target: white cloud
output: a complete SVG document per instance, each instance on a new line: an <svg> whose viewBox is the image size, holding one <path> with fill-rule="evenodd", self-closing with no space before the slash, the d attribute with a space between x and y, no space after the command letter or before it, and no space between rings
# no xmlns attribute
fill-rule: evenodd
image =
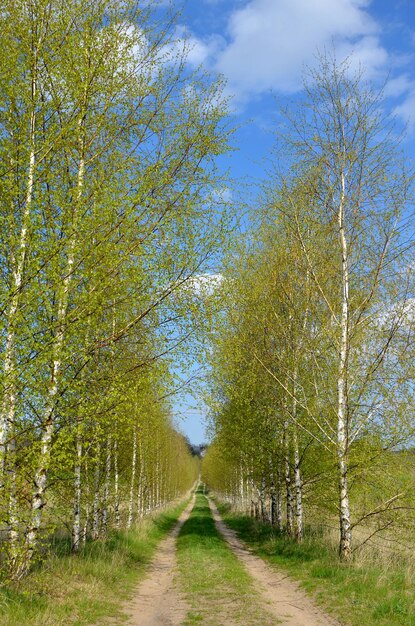
<svg viewBox="0 0 415 626"><path fill-rule="evenodd" d="M250 0L244 7L232 12L228 26L229 44L217 54L216 68L228 78L231 90L241 98L248 98L272 89L278 91L288 93L297 91L301 86L301 76L304 65L312 65L317 51L334 45L339 60L353 53L356 63L360 61L369 76L375 75L387 62L388 56L379 39L379 26L366 10L369 4L368 0Z"/></svg>
<svg viewBox="0 0 415 626"><path fill-rule="evenodd" d="M393 113L399 118L406 124L408 124L408 129L412 132L415 127L415 82L412 82L410 87L407 92L406 96L402 103L395 107Z"/></svg>
<svg viewBox="0 0 415 626"><path fill-rule="evenodd" d="M195 295L205 297L212 295L215 291L221 284L223 280L223 275L219 273L213 274L201 274L197 275L190 279L186 284L186 288L190 289Z"/></svg>
<svg viewBox="0 0 415 626"><path fill-rule="evenodd" d="M399 97L406 94L413 86L414 84L410 77L403 74L399 76L388 81L385 88L385 97Z"/></svg>
<svg viewBox="0 0 415 626"><path fill-rule="evenodd" d="M368 35L361 38L355 43L344 41L335 47L339 60L350 58L350 70L362 68L365 73L365 77L369 79L375 79L379 74L379 72L384 73L385 67L387 67L389 57L387 51L381 46L377 37Z"/></svg>
<svg viewBox="0 0 415 626"><path fill-rule="evenodd" d="M212 201L214 202L227 203L231 202L231 201L233 197L232 190L228 187L224 186L213 191L212 196Z"/></svg>
<svg viewBox="0 0 415 626"><path fill-rule="evenodd" d="M176 28L171 49L171 51L179 54L179 56L184 53L189 65L196 67L203 65L208 66L211 64L213 58L217 56L225 44L224 38L219 35L214 34L210 35L203 40L190 33L184 26L178 25Z"/></svg>
<svg viewBox="0 0 415 626"><path fill-rule="evenodd" d="M361 68L368 79L385 78L388 70L402 68L408 64L408 58L396 57L381 45L381 27L369 13L371 0L233 0L225 36L213 34L200 38L178 25L168 55L172 58L186 51L188 64L193 67L201 66L222 73L229 82L224 93L230 97L234 96L232 107L238 111L247 101L269 91L284 93L295 93L301 89L304 67L315 65L318 52L334 49L338 63L348 57L351 70ZM415 81L402 73L388 82L385 92L386 96L403 100L394 109L395 114L413 128L415 124ZM208 3L219 3L225 0L203 0Z"/></svg>
<svg viewBox="0 0 415 626"><path fill-rule="evenodd" d="M224 44L224 40L221 36L212 35L207 40L203 41L195 37L191 37L189 40L189 45L188 60L192 65L197 66L207 62L216 54L217 54Z"/></svg>
<svg viewBox="0 0 415 626"><path fill-rule="evenodd" d="M385 96L391 98L399 99L400 103L393 108L393 112L403 123L408 125L408 129L412 132L415 127L415 80L411 79L408 75L402 74L390 80L389 80L385 88Z"/></svg>

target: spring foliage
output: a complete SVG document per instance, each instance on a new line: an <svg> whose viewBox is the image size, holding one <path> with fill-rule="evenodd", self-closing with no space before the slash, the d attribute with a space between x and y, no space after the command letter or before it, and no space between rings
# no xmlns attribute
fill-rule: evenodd
<svg viewBox="0 0 415 626"><path fill-rule="evenodd" d="M353 530L358 527L362 541L385 535L392 525L411 525L413 479L403 468L407 462L407 449L413 445L413 303L412 176L399 149L399 141L389 118L383 114L381 97L347 66L324 56L317 71L309 73L302 99L287 112L285 128L281 127L274 168L265 184L261 205L252 215L252 231L247 243L238 245L225 270L222 286L223 309L213 336L214 348L211 360L211 415L214 441L203 463L206 482L301 541L305 522L339 520L339 554L346 561L363 541L352 543Z"/></svg>
<svg viewBox="0 0 415 626"><path fill-rule="evenodd" d="M29 0L3 1L0 16L2 47L0 55L0 160L1 236L0 240L1 302L0 349L1 353L0 446L1 517L3 561L8 574L19 579L41 553L47 534L65 526L70 530L75 552L83 541L105 536L111 527L129 526L137 517L184 492L195 479L196 468L182 437L171 426L169 397L173 384L170 362L179 360L185 350L192 308L192 290L183 286L206 267L223 226L214 199L219 180L214 158L226 151L229 133L224 124L226 110L219 83L186 67L186 47L175 39L174 15L147 2Z"/></svg>

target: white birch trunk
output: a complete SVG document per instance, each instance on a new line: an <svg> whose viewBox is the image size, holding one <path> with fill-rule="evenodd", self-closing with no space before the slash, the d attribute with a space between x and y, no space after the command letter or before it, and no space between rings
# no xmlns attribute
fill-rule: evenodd
<svg viewBox="0 0 415 626"><path fill-rule="evenodd" d="M270 518L268 512L268 508L266 504L266 481L265 476L263 476L261 482L260 498L261 510L261 517L263 522L269 524L270 522Z"/></svg>
<svg viewBox="0 0 415 626"><path fill-rule="evenodd" d="M298 443L297 426L295 423L293 429L294 476L295 494L295 537L298 542L302 542L304 533L303 526L302 481L301 476L300 459Z"/></svg>
<svg viewBox="0 0 415 626"><path fill-rule="evenodd" d="M64 279L58 301L57 326L57 331L53 348L53 360L52 373L45 408L43 414L43 432L41 438L41 443L38 467L34 479L35 486L31 508L32 512L30 525L26 534L27 556L24 567L28 569L37 545L42 519L42 511L45 504L44 496L47 486L47 477L50 460L52 438L54 433L54 414L56 399L59 389L59 378L62 362L62 352L65 334L64 325L67 312L70 286L72 278L72 271L75 259L76 227L84 183L85 167L84 147L85 143L82 133L84 114L79 121L79 136L80 158L78 169L75 205L73 219L73 233L70 240Z"/></svg>
<svg viewBox="0 0 415 626"><path fill-rule="evenodd" d="M344 217L345 185L345 177L342 173L341 183L342 187L338 216L338 220L342 259L342 306L340 328L340 339L338 381L338 404L337 445L339 476L340 537L339 553L342 560L350 560L352 550L352 540L347 473L348 437L348 417L347 380L349 349L349 273L348 252L345 229Z"/></svg>
<svg viewBox="0 0 415 626"><path fill-rule="evenodd" d="M93 514L92 539L97 540L99 536L100 530L100 465L101 447L99 441L97 445L96 458L96 465L94 474L94 487L93 510Z"/></svg>
<svg viewBox="0 0 415 626"><path fill-rule="evenodd" d="M72 538L72 552L78 552L80 547L81 531L81 469L83 449L81 432L80 434L79 427L76 438L76 456L74 478L74 504L73 515Z"/></svg>
<svg viewBox="0 0 415 626"><path fill-rule="evenodd" d="M120 511L119 488L119 482L118 459L118 443L116 439L114 442L114 510L115 528L118 529L120 528Z"/></svg>
<svg viewBox="0 0 415 626"><path fill-rule="evenodd" d="M271 525L274 527L278 526L277 525L277 497L275 488L274 484L271 484L270 499L270 517Z"/></svg>
<svg viewBox="0 0 415 626"><path fill-rule="evenodd" d="M249 488L249 493L250 511L250 515L251 517L255 517L254 496L254 488L252 476L252 468L250 468L250 475L248 484Z"/></svg>
<svg viewBox="0 0 415 626"><path fill-rule="evenodd" d="M8 534L9 540L9 552L10 568L13 573L16 571L16 567L19 560L19 540L20 536L19 529L19 515L16 485L16 474L14 464L13 462L15 450L15 439L13 436L8 444L8 481L7 485L9 492L9 530Z"/></svg>
<svg viewBox="0 0 415 626"><path fill-rule="evenodd" d="M44 497L47 486L47 478L50 459L52 438L54 433L54 416L56 400L59 389L59 379L62 362L62 352L65 335L65 322L68 304L70 285L72 278L72 272L75 259L76 233L76 227L84 183L85 168L84 147L84 139L80 138L80 160L78 168L76 198L73 219L73 233L70 240L65 273L58 302L57 325L57 332L53 349L53 360L52 373L42 422L44 426L41 438L41 444L38 467L34 479L35 486L31 508L32 512L30 525L26 537L27 553L26 570L31 561L38 542L42 519L42 512L45 505ZM79 129L80 133L84 117L79 120Z"/></svg>
<svg viewBox="0 0 415 626"><path fill-rule="evenodd" d="M7 316L8 326L4 357L4 394L1 407L0 420L0 487L2 486L4 475L7 439L9 430L13 429L14 425L16 406L16 382L15 343L16 317L19 307L24 275L25 262L27 253L27 240L31 214L34 185L34 176L36 161L35 141L36 125L36 112L35 107L37 95L37 56L35 52L34 63L32 70L31 87L32 110L30 121L29 141L30 149L25 202L22 218L17 257L14 261L14 266L12 274L13 280L13 292Z"/></svg>
<svg viewBox="0 0 415 626"><path fill-rule="evenodd" d="M143 488L141 471L138 478L137 499L136 507L137 513L137 517L142 518L144 513L144 508L143 510L144 505L143 496Z"/></svg>
<svg viewBox="0 0 415 626"><path fill-rule="evenodd" d="M85 546L88 536L88 532L90 525L90 509L91 511L90 502L91 492L90 488L88 466L88 461L85 457L84 484L85 504L85 508L84 521L81 533L81 543Z"/></svg>
<svg viewBox="0 0 415 626"><path fill-rule="evenodd" d="M278 532L282 530L282 520L281 497L279 475L278 471L275 470L273 466L272 460L270 458L270 477L271 481L270 488L270 521L272 526L277 528Z"/></svg>
<svg viewBox="0 0 415 626"><path fill-rule="evenodd" d="M162 461L161 464L160 497L160 506L163 506L167 500L168 485L167 474L168 471L167 466L167 462Z"/></svg>
<svg viewBox="0 0 415 626"><path fill-rule="evenodd" d="M73 513L72 536L72 552L78 552L79 550L82 536L81 535L81 510L82 488L82 468L83 446L82 417L78 414L76 425L76 451L74 473L74 504ZM86 345L88 345L90 337L91 318L89 316L86 337ZM87 468L85 474L87 477ZM86 521L86 529L88 523Z"/></svg>
<svg viewBox="0 0 415 626"><path fill-rule="evenodd" d="M159 457L157 456L156 466L155 468L154 489L154 504L155 508L158 508L160 504L160 472Z"/></svg>
<svg viewBox="0 0 415 626"><path fill-rule="evenodd" d="M136 474L137 454L137 428L134 424L133 443L131 476L129 498L128 510L127 525L127 529L130 529L132 524L133 518L133 508L134 494Z"/></svg>
<svg viewBox="0 0 415 626"><path fill-rule="evenodd" d="M137 504L137 514L141 519L144 514L144 485L145 477L143 463L142 447L141 438L139 438L138 447L138 451L139 473L138 481Z"/></svg>
<svg viewBox="0 0 415 626"><path fill-rule="evenodd" d="M88 502L88 500L85 505L85 513L84 524L82 534L82 543L85 545L88 535L89 520L90 510L90 506Z"/></svg>
<svg viewBox="0 0 415 626"><path fill-rule="evenodd" d="M8 523L9 557L10 570L15 575L19 575L16 571L22 567L19 561L19 540L20 536L17 494L16 486L15 449L16 448L15 433L16 397L16 385L17 375L15 359L16 325L16 317L19 309L23 282L28 243L27 239L31 215L34 184L34 175L36 163L35 149L36 116L35 105L37 90L37 61L35 57L31 83L32 113L31 111L29 142L30 148L25 203L22 218L18 249L16 259L12 259L13 267L12 276L13 280L12 287L13 293L7 315L7 330L3 369L4 383L4 393L1 405L0 416L0 490L4 490L6 459L7 454L7 487L9 501L8 505L9 519Z"/></svg>
<svg viewBox="0 0 415 626"><path fill-rule="evenodd" d="M278 468L276 476L277 483L277 488L276 492L277 496L277 514L278 526L281 531L283 527L283 513L282 490L282 475L281 468Z"/></svg>
<svg viewBox="0 0 415 626"><path fill-rule="evenodd" d="M281 495L279 487L274 484L274 487L271 493L271 523L278 531L282 531L282 516Z"/></svg>
<svg viewBox="0 0 415 626"><path fill-rule="evenodd" d="M111 455L112 443L111 436L108 434L106 452L105 475L103 492L102 513L102 534L105 536L108 530L108 526L109 510L108 512L109 500L110 483L111 475Z"/></svg>
<svg viewBox="0 0 415 626"><path fill-rule="evenodd" d="M253 513L253 517L254 517L259 520L259 506L258 502L257 491L254 480L251 477L251 505Z"/></svg>
<svg viewBox="0 0 415 626"><path fill-rule="evenodd" d="M291 474L290 453L289 426L288 422L285 422L284 429L284 465L285 475L286 497L286 522L287 534L290 538L294 536L294 522L293 499Z"/></svg>
<svg viewBox="0 0 415 626"><path fill-rule="evenodd" d="M154 505L154 477L151 478L148 496L148 511L149 513L153 511Z"/></svg>
<svg viewBox="0 0 415 626"><path fill-rule="evenodd" d="M248 511L248 481L246 473L243 466L241 466L241 471L243 472L242 476L243 486L242 484L243 492L243 510L246 515Z"/></svg>
<svg viewBox="0 0 415 626"><path fill-rule="evenodd" d="M295 366L293 376L293 417L292 436L293 446L294 468L295 505L295 537L298 542L303 541L303 510L302 485L298 437L297 414L297 377L298 375L297 366Z"/></svg>
<svg viewBox="0 0 415 626"><path fill-rule="evenodd" d="M240 510L244 510L245 504L244 481L243 466L244 465L240 464L239 469L239 494L240 506Z"/></svg>
<svg viewBox="0 0 415 626"><path fill-rule="evenodd" d="M140 484L138 496L138 500L139 514L140 518L143 518L146 512L147 508L147 487L141 480Z"/></svg>

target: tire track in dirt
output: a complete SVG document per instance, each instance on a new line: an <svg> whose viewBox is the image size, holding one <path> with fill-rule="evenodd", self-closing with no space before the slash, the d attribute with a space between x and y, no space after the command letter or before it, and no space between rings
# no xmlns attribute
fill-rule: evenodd
<svg viewBox="0 0 415 626"><path fill-rule="evenodd" d="M160 544L148 570L148 575L142 582L133 598L124 609L129 618L127 624L131 626L180 626L185 619L188 609L186 602L174 584L174 572L176 560L176 540L181 528L189 516L194 505L195 495L181 515L173 530Z"/></svg>
<svg viewBox="0 0 415 626"><path fill-rule="evenodd" d="M237 537L236 533L225 524L221 518L217 508L209 498L209 504L218 530L228 543L235 554L243 563L256 584L261 595L265 599L267 609L276 619L276 623L285 626L340 626L340 623L324 613L300 588L298 584L289 578L283 573L273 569L259 557L253 555Z"/></svg>

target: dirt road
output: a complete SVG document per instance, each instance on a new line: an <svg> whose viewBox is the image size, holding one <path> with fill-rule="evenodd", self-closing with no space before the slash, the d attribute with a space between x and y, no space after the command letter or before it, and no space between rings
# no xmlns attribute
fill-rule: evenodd
<svg viewBox="0 0 415 626"><path fill-rule="evenodd" d="M131 602L124 610L129 615L128 625L133 626L180 626L185 619L187 612L187 606L184 598L176 587L174 579L176 539L182 526L188 518L194 504L194 497L181 515L176 525L167 538L162 541L150 566L147 577L141 584Z"/></svg>
<svg viewBox="0 0 415 626"><path fill-rule="evenodd" d="M282 572L277 572L269 566L260 558L252 554L237 537L234 531L229 528L222 520L214 503L209 499L210 507L218 530L224 537L236 555L244 564L265 601L267 610L274 615L277 624L281 624L285 626L340 626L338 622L327 615L315 605L309 597L300 589L298 584L289 578Z"/></svg>
<svg viewBox="0 0 415 626"><path fill-rule="evenodd" d="M231 549L244 565L251 577L253 586L259 593L260 602L275 619L275 624L286 626L341 626L338 622L323 613L300 588L298 584L291 580L282 572L275 571L261 559L253 555L239 540L234 532L222 520L214 503L209 499L209 504L218 530L223 536ZM149 571L148 576L140 586L131 603L126 608L129 618L128 625L133 626L180 626L185 623L189 608L177 584L175 546L177 537L183 524L189 516L194 504L193 498L172 532L160 545Z"/></svg>

